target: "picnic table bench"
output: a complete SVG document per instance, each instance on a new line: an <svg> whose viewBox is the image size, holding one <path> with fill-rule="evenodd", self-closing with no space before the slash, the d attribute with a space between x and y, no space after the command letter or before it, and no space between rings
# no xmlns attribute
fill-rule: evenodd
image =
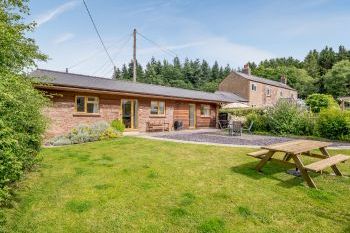
<svg viewBox="0 0 350 233"><path fill-rule="evenodd" d="M326 148L331 143L325 142L306 140L293 140L295 141L284 142L262 147L262 150L257 151L249 153L246 155L262 160L256 165L256 170L259 171L265 166L268 161L275 161L283 164L292 166L299 170L303 178L307 183L309 187L317 188L314 182L310 176L309 177L308 171L315 172L322 172L325 168L331 167L334 172L337 176L343 176L337 166L338 163L344 162L350 159L350 156L339 154L331 157ZM319 161L306 165L305 166L302 160L302 156L307 156L320 159ZM284 159L272 158L276 152L282 152L285 154L283 158ZM312 151L317 149L320 150L321 154L313 153ZM291 158L295 163L290 162Z"/></svg>

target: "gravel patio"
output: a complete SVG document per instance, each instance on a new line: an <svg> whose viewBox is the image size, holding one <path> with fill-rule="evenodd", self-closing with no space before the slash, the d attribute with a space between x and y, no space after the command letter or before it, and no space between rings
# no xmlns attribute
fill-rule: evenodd
<svg viewBox="0 0 350 233"><path fill-rule="evenodd" d="M188 142L196 142L206 144L221 144L226 145L249 146L256 147L294 140L296 140L296 138L283 137L263 135L256 135L244 134L241 136L229 136L227 132L221 130L213 129L201 129L197 130L189 130L168 132L148 133L140 135L142 137L158 139L171 140L181 141ZM350 148L350 143L342 142L333 142L330 147L346 148Z"/></svg>

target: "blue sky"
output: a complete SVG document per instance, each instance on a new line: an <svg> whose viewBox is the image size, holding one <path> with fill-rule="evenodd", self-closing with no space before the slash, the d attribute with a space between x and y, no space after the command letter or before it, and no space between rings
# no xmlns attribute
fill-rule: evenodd
<svg viewBox="0 0 350 233"><path fill-rule="evenodd" d="M229 64L233 67L242 67L246 61L259 61L274 57L291 56L302 59L310 49L321 49L327 45L337 48L341 44L350 49L350 1L343 0L269 0L235 1L223 0L219 1L209 0L143 0L124 1L114 0L86 0L97 25L116 65L120 67L124 63L129 62L132 57L132 42L130 36L134 28L164 47L173 50L182 60L187 57L205 59L212 63L216 60L223 65ZM103 51L81 0L32 0L30 4L31 14L27 21L36 21L38 25L36 30L30 36L35 39L43 52L49 55L50 59L47 63L39 63L40 68L60 70L73 66L70 70L72 72L109 77L112 73L112 67ZM138 61L144 64L153 56L158 59L173 59L170 55L164 53L157 47L138 36L137 53ZM77 65L80 61L87 60Z"/></svg>

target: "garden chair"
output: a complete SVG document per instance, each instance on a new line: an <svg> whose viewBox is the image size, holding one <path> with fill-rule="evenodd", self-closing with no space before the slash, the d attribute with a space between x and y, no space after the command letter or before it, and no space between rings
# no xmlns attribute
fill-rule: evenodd
<svg viewBox="0 0 350 233"><path fill-rule="evenodd" d="M248 132L246 133L252 134L252 128L254 124L254 120L253 122L252 120L248 128L243 128L242 131L244 132Z"/></svg>
<svg viewBox="0 0 350 233"><path fill-rule="evenodd" d="M241 136L242 134L242 122L238 121L232 121L229 126L228 129L229 127L229 135L232 136Z"/></svg>

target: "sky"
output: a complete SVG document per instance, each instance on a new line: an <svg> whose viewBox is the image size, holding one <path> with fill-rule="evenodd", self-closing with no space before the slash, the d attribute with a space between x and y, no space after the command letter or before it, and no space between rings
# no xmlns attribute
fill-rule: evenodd
<svg viewBox="0 0 350 233"><path fill-rule="evenodd" d="M316 49L320 50L326 46L337 48L340 44L350 49L350 0L248 0L244 1L228 0L134 0L130 1L112 0L85 0L115 65L120 67L132 59L132 32L134 28L143 35L157 43L156 45L137 35L137 61L144 65L152 58L172 60L175 53L182 62L185 58L196 59L206 59L211 65L217 60L222 67L229 63L234 68L241 67L248 61L258 62L262 60L279 57L291 57L303 59L310 49ZM37 29L28 36L35 39L41 51L50 57L49 61L38 63L39 68L63 71L68 67L70 72L106 77L111 77L113 70L113 66L104 51L81 0L31 0L29 5L31 9L31 15L26 18L29 22L33 21L37 22ZM163 51L171 49L172 53Z"/></svg>

